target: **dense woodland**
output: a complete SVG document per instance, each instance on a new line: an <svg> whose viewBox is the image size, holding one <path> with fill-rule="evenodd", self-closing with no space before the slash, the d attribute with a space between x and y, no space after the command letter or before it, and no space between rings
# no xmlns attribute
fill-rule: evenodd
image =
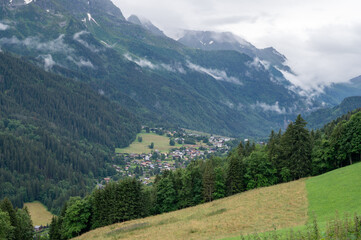
<svg viewBox="0 0 361 240"><path fill-rule="evenodd" d="M136 134L140 129L140 125L133 115L119 105L111 102L84 84L48 73L22 60L0 52L0 194L0 198L8 197L16 207L21 207L24 202L38 200L42 202L54 213L59 213L61 207L70 196L84 196L92 190L95 185L97 178L108 176L112 168L108 165L115 147L124 147L134 140Z"/></svg>
<svg viewBox="0 0 361 240"><path fill-rule="evenodd" d="M185 169L179 169L173 172L167 171L157 177L153 186L149 187L144 186L135 179L128 179L110 183L103 189L96 190L85 198L73 198L64 206L60 216L53 219L50 232L50 239L68 239L95 228L115 223L176 210L200 204L256 188L268 186L320 174L360 161L361 151L361 111L356 111L332 122L320 130L311 132L307 129L305 120L299 115L295 121L289 125L285 132L271 133L268 144L264 146L257 146L248 142L245 144L241 143L224 159L215 157L204 161L194 161Z"/></svg>

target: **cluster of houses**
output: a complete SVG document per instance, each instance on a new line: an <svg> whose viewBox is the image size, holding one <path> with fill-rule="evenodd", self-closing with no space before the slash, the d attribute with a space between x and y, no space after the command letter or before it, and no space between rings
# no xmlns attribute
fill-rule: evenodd
<svg viewBox="0 0 361 240"><path fill-rule="evenodd" d="M207 144L185 145L178 149L174 148L168 153L161 152L155 149L152 153L145 154L127 153L116 154L123 159L126 164L121 166L114 164L112 165L119 175L126 177L138 177L142 179L145 184L151 183L151 176L153 176L167 170L173 170L177 168L185 168L190 161L197 159L206 159L211 154L222 153L226 153L231 149L226 143L232 140L231 138L211 136L206 138L205 136ZM163 130L167 136L172 137L177 134L179 137L175 139L176 141L180 139L184 141L185 138L190 137L196 138L201 136L193 134L180 134L174 131L172 132ZM106 183L111 180L107 178L102 181ZM151 132L159 131L159 129L150 129Z"/></svg>

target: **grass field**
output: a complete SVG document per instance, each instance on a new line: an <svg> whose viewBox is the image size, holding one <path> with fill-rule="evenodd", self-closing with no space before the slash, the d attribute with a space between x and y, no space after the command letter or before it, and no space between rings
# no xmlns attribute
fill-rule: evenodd
<svg viewBox="0 0 361 240"><path fill-rule="evenodd" d="M26 206L28 209L31 216L32 221L34 226L38 226L43 225L43 226L48 224L50 225L52 218L53 215L49 212L43 204L39 202L34 202L30 203L25 203L24 206Z"/></svg>
<svg viewBox="0 0 361 240"><path fill-rule="evenodd" d="M241 233L251 233L259 231L270 230L274 227L280 228L300 225L305 223L307 219L307 204L305 183L303 179L292 183L277 185L277 186L255 190L198 206L174 212L123 223L101 228L83 235L76 239L187 239L217 239L231 235L238 235Z"/></svg>
<svg viewBox="0 0 361 240"><path fill-rule="evenodd" d="M347 213L352 216L355 213L361 213L361 163L360 163L330 172L323 175L312 178L306 181L306 186L308 194L309 206L309 215L315 214L315 215L319 222L324 222L329 220L336 216L336 209L341 218Z"/></svg>
<svg viewBox="0 0 361 240"><path fill-rule="evenodd" d="M174 146L170 146L169 143L170 139L166 136L165 135L161 136L157 134L153 133L147 133L143 132L138 134L136 139L129 147L123 148L118 148L114 151L117 153L131 153L140 154L144 153L147 154L152 152L150 151L158 150L164 153L168 153L170 149L175 148L179 148L183 146L182 144L177 144ZM154 144L154 149L150 149L148 146L153 142ZM142 142L138 142L138 136L142 137ZM202 145L201 143L197 143L198 145Z"/></svg>
<svg viewBox="0 0 361 240"><path fill-rule="evenodd" d="M151 151L156 149L160 151L161 152L167 152L172 148L176 147L180 147L182 145L176 146L170 146L169 143L169 138L165 136L161 136L153 133L147 133L143 132L138 134L136 139L129 147L120 149L116 149L116 153L134 153L138 154L147 153L151 153ZM154 149L150 149L148 146L153 142L154 144ZM142 137L143 141L142 142L138 142L138 136Z"/></svg>
<svg viewBox="0 0 361 240"><path fill-rule="evenodd" d="M361 213L361 162L317 177L311 178L250 191L213 202L174 212L113 225L95 230L85 234L76 239L177 239L240 239L240 235L266 232L275 229L282 229L278 232L288 231L289 228L303 229L306 223L311 221L311 215L315 214L321 227L324 227L326 221L332 220L337 210L341 218L346 213L350 214Z"/></svg>

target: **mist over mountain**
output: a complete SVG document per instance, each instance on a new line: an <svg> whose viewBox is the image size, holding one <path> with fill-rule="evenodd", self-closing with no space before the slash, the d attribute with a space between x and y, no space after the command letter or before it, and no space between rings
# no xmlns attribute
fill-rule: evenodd
<svg viewBox="0 0 361 240"><path fill-rule="evenodd" d="M132 16L127 21L120 10L109 0L80 0L76 1L64 0L38 0L27 4L4 1L0 13L2 26L0 42L1 49L28 57L30 61L46 70L85 82L108 98L121 104L132 110L144 123L165 124L231 136L262 138L266 137L271 129L278 129L284 127L284 120L294 119L297 114L309 112L322 106L321 101L311 99L307 96L300 94L298 89L284 77L284 70L292 75L292 71L286 64L286 57L279 53L274 48L258 49L248 42L230 33L198 32L189 32L180 40L176 41L162 34L160 30L148 21Z"/></svg>
<svg viewBox="0 0 361 240"><path fill-rule="evenodd" d="M246 54L251 57L256 58L262 61L264 65L272 65L288 72L292 73L292 70L286 65L285 65L287 58L272 47L267 48L263 49L259 49L247 41L237 36L230 32L222 32L200 31L196 31L186 30L183 37L178 40L180 42L185 45L189 47L210 51L211 50L231 50Z"/></svg>
<svg viewBox="0 0 361 240"><path fill-rule="evenodd" d="M151 32L156 35L161 36L165 36L165 34L150 21L147 19L141 19L137 16L136 15L132 15L128 17L127 20L128 21L138 25L143 26L143 27Z"/></svg>

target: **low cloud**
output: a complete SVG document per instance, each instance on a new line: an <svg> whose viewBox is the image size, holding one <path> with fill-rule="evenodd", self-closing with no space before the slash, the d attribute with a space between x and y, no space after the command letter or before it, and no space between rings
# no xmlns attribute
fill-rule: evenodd
<svg viewBox="0 0 361 240"><path fill-rule="evenodd" d="M152 70L164 70L170 72L185 74L186 72L182 65L180 63L176 63L172 65L168 64L160 63L162 64L155 64L146 59L142 58L137 58L137 59L131 56L131 55L127 53L123 55L127 60L135 63L139 66L143 68L148 68Z"/></svg>
<svg viewBox="0 0 361 240"><path fill-rule="evenodd" d="M42 58L44 62L44 69L47 71L51 70L54 65L56 65L56 62L53 60L52 55L48 54L46 55L40 55L39 58Z"/></svg>
<svg viewBox="0 0 361 240"><path fill-rule="evenodd" d="M266 69L268 70L270 66L270 65L271 64L266 61L262 61L257 57L255 58L254 58L252 62L247 62L247 66L255 68L258 71L264 71Z"/></svg>
<svg viewBox="0 0 361 240"><path fill-rule="evenodd" d="M99 49L95 46L91 44L90 44L82 39L81 38L82 35L85 35L90 33L86 31L81 31L79 32L74 34L73 39L78 42L80 43L87 48L93 52L97 53L98 52L101 50Z"/></svg>
<svg viewBox="0 0 361 240"><path fill-rule="evenodd" d="M64 34L62 34L56 39L46 42L41 42L41 40L37 37L29 37L22 40L21 40L14 36L10 38L1 38L0 41L0 45L18 45L27 47L31 49L35 49L42 52L48 52L52 53L59 52L68 54L74 51L64 42Z"/></svg>
<svg viewBox="0 0 361 240"><path fill-rule="evenodd" d="M279 114L286 114L286 110L285 108L281 108L278 101L273 105L266 104L266 103L256 101L258 102L250 107L255 108L260 108L264 111L268 111L275 112Z"/></svg>
<svg viewBox="0 0 361 240"><path fill-rule="evenodd" d="M9 28L11 27L7 25L0 22L0 31L3 31L8 29Z"/></svg>
<svg viewBox="0 0 361 240"><path fill-rule="evenodd" d="M210 76L215 79L215 80L228 82L239 85L243 85L241 81L237 78L228 76L226 72L222 70L206 68L200 66L192 63L188 61L186 66L192 70L209 75Z"/></svg>
<svg viewBox="0 0 361 240"><path fill-rule="evenodd" d="M82 58L78 59L80 60L75 60L73 57L69 56L66 58L71 61L77 65L79 67L85 67L94 68L94 66L90 60L85 60Z"/></svg>

